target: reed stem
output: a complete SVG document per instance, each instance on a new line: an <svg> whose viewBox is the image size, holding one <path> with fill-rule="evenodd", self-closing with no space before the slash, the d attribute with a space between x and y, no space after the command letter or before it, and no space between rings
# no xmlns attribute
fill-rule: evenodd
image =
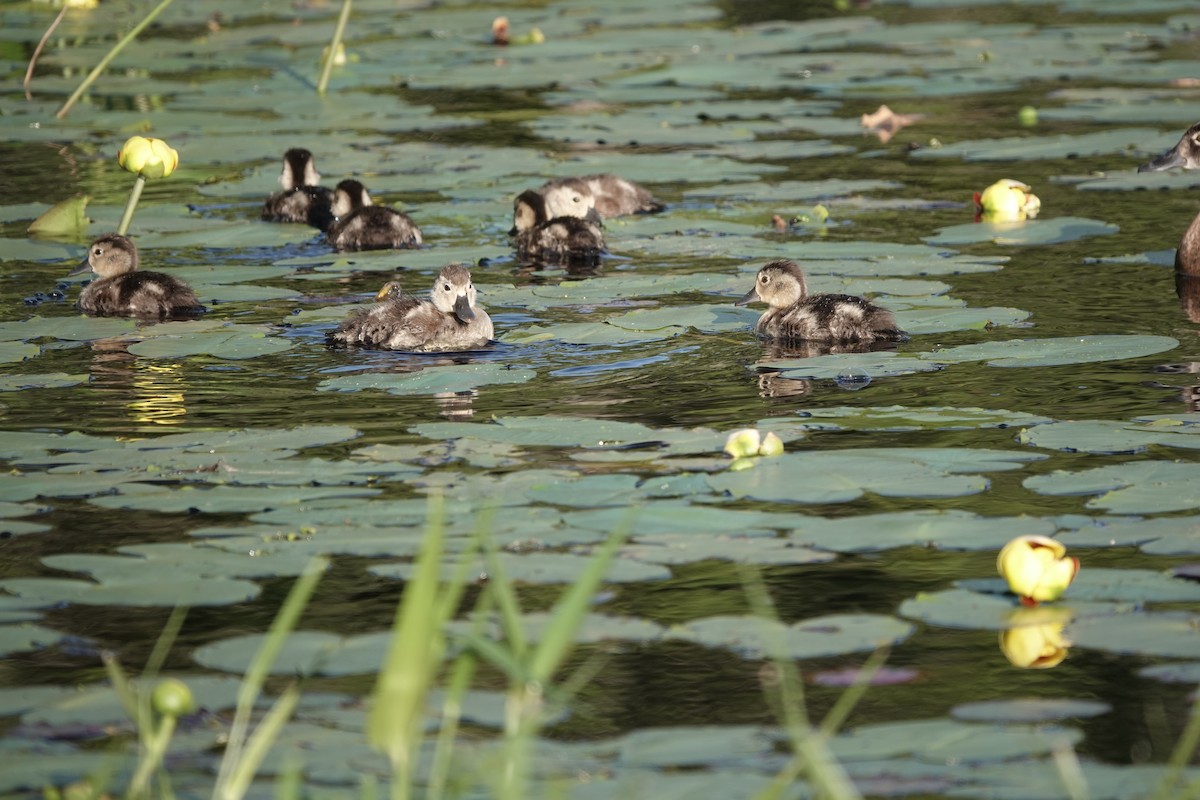
<svg viewBox="0 0 1200 800"><path fill-rule="evenodd" d="M326 57L323 64L322 70L317 87L318 96L324 97L331 75L338 48L342 41L343 36L350 13L352 3L351 0L343 0L343 4Z"/></svg>
<svg viewBox="0 0 1200 800"><path fill-rule="evenodd" d="M131 222L134 213L145 185L146 181L144 175L138 174L131 192L117 230L118 235L125 235Z"/></svg>

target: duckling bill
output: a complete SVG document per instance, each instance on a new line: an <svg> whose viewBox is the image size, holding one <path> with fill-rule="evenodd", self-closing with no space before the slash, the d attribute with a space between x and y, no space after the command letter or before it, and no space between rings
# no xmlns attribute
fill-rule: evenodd
<svg viewBox="0 0 1200 800"><path fill-rule="evenodd" d="M283 166L279 181L283 190L266 199L260 216L264 221L304 223L324 231L334 221L332 209L334 191L318 185L321 177L316 169L312 153L305 148L293 148L286 151L283 158Z"/></svg>
<svg viewBox="0 0 1200 800"><path fill-rule="evenodd" d="M567 216L551 217L545 196L528 189L517 197L514 204L514 227L518 257L525 261L556 264L596 264L605 250L603 236L594 216L590 219Z"/></svg>
<svg viewBox="0 0 1200 800"><path fill-rule="evenodd" d="M93 271L98 277L82 290L76 306L85 313L97 316L116 316L146 318L162 318L174 316L192 316L205 311L191 288L181 280L164 273L138 270L139 257L136 246L129 238L111 232L90 243L86 259L68 275L75 275Z"/></svg>
<svg viewBox="0 0 1200 800"><path fill-rule="evenodd" d="M386 283L376 296L377 304L351 313L327 338L331 344L345 344L413 352L439 352L477 348L490 343L494 333L492 321L486 311L476 305L476 292L468 269L464 265L453 264L442 267L434 282L430 299L420 300L404 292L397 281Z"/></svg>
<svg viewBox="0 0 1200 800"><path fill-rule="evenodd" d="M394 209L374 204L365 186L357 180L343 180L336 187L332 209L335 219L326 229L326 236L330 244L337 250L352 250L403 249L420 247L423 242L421 231L409 216Z"/></svg>
<svg viewBox="0 0 1200 800"><path fill-rule="evenodd" d="M841 294L808 294L805 273L794 261L778 259L762 267L757 274L754 287L734 304L741 305L763 301L768 307L755 326L759 336L766 339L828 342L835 343L889 341L903 341L908 336L899 328L891 312L861 297Z"/></svg>

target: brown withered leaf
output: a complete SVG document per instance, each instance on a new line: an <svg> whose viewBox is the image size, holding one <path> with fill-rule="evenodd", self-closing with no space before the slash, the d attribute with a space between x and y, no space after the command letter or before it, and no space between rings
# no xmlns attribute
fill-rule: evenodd
<svg viewBox="0 0 1200 800"><path fill-rule="evenodd" d="M903 128L924 118L924 114L898 114L894 112L886 105L881 105L876 111L870 114L862 114L861 123L865 130L876 134L881 143L887 143L893 135Z"/></svg>

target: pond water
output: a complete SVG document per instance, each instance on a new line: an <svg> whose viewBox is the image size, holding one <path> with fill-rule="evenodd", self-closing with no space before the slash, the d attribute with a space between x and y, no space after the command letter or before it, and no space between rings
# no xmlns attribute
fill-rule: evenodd
<svg viewBox="0 0 1200 800"><path fill-rule="evenodd" d="M1200 19L1189 2L913 3L517 3L505 7L514 37L541 29L543 44L491 45L492 4L357 2L347 32L348 58L320 100L313 87L338 9L330 4L180 2L129 47L62 121L53 112L144 8L69 11L39 60L26 101L19 80L54 10L41 3L0 4L0 46L8 79L0 98L0 390L0 514L1 792L32 792L97 770L96 754L123 737L98 654L109 649L135 670L146 660L174 602L196 604L165 667L194 681L210 713L229 710L246 657L240 637L265 631L298 570L317 552L335 557L300 625L315 645L298 644L280 674L312 669L304 708L280 749L302 752L313 790L345 791L378 766L361 752L361 707L379 657L432 491L446 496L452 548L461 548L486 508L527 612L546 610L629 505L639 509L573 665L605 653L599 672L550 732L540 778L591 774L570 796L618 796L651 785L656 795L751 796L783 763L738 564L760 566L819 719L874 648L891 644L886 670L850 716L834 748L864 794L884 796L1065 797L1051 753L1074 747L1094 797L1147 796L1181 735L1200 670L1200 585L1176 575L1200 553L1200 471L1194 389L1200 343L1173 290L1172 251L1197 209L1194 174L1136 174L1135 168L1172 145L1197 116L1194 49ZM147 325L78 316L66 275L93 236L114 229L132 182L114 156L132 132L165 138L181 155L177 173L149 184L131 228L145 267L183 276L211 309L202 320ZM441 264L467 262L500 341L483 351L442 356L326 348L323 335L391 278L423 294ZM507 236L513 196L552 177L607 171L644 183L668 208L661 214L608 220L603 264L588 274L516 262ZM875 353L776 352L752 335L758 310L733 307L766 261L797 259L815 290L865 294L894 311L911 340ZM334 254L314 229L257 220L287 147L309 147L328 186L350 175L421 224L425 250ZM1017 534L1056 535L1084 565L1065 599L1026 618L995 577L995 551ZM1005 177L1031 185L1043 204L1038 219L1003 227L975 223L972 194ZM51 204L80 193L90 196L88 229L64 241L30 238L26 227ZM206 716L178 741L182 792L202 792L217 724ZM731 430L777 430L787 452L735 473L720 450ZM883 105L916 118L889 137L865 130L861 118ZM474 724L493 731L499 675L483 676ZM280 761L263 769L265 793Z"/></svg>

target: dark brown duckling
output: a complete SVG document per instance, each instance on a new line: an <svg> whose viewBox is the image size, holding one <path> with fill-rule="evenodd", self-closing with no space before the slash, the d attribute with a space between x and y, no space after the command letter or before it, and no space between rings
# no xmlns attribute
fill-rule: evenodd
<svg viewBox="0 0 1200 800"><path fill-rule="evenodd" d="M311 152L302 148L288 149L283 158L283 166L279 180L283 190L268 198L263 207L261 215L263 220L274 222L290 222L303 223L324 230L334 221L332 206L334 195L332 190L318 185L321 177L317 171Z"/></svg>
<svg viewBox="0 0 1200 800"><path fill-rule="evenodd" d="M545 196L535 191L527 190L517 197L514 204L514 227L518 257L523 260L555 264L595 264L605 250L603 236L597 221L569 216L549 217Z"/></svg>
<svg viewBox="0 0 1200 800"><path fill-rule="evenodd" d="M899 329L892 313L861 297L841 294L820 294L809 296L804 272L794 261L776 260L759 269L754 288L735 303L742 306L759 300L769 306L757 322L756 329L759 336L767 339L839 342L902 341L908 336Z"/></svg>
<svg viewBox="0 0 1200 800"><path fill-rule="evenodd" d="M90 315L148 318L161 318L173 316L193 316L205 311L191 288L181 280L160 272L138 271L139 258L137 248L130 239L122 235L111 233L94 240L89 247L87 258L68 274L75 275L92 270L98 277L83 289L76 304L79 309Z"/></svg>
<svg viewBox="0 0 1200 800"><path fill-rule="evenodd" d="M344 180L337 185L332 210L336 219L326 230L327 239L336 250L410 249L420 247L423 242L421 231L406 214L387 207L374 205L364 185L356 180Z"/></svg>
<svg viewBox="0 0 1200 800"><path fill-rule="evenodd" d="M603 219L633 214L656 213L664 210L665 206L658 202L647 189L633 182L610 173L603 173L577 177L572 177L548 181L538 191L547 197L550 216L570 215L570 206L560 206L556 200L559 189L592 196L592 204Z"/></svg>
<svg viewBox="0 0 1200 800"><path fill-rule="evenodd" d="M393 281L386 283L376 296L378 303L350 314L327 338L331 344L352 344L385 349L415 352L438 352L478 348L489 343L494 333L492 321L486 311L476 305L476 292L468 269L459 263L444 266L435 279L430 300L420 300L405 293L398 282Z"/></svg>
<svg viewBox="0 0 1200 800"><path fill-rule="evenodd" d="M1198 294L1197 289L1200 284L1200 214L1196 215L1184 233L1178 246L1174 260L1176 289L1189 319L1197 320L1200 315L1195 300ZM1200 123L1196 123L1185 132L1175 147L1153 160L1139 167L1137 172L1162 171L1175 167L1180 167L1186 170L1200 169Z"/></svg>

